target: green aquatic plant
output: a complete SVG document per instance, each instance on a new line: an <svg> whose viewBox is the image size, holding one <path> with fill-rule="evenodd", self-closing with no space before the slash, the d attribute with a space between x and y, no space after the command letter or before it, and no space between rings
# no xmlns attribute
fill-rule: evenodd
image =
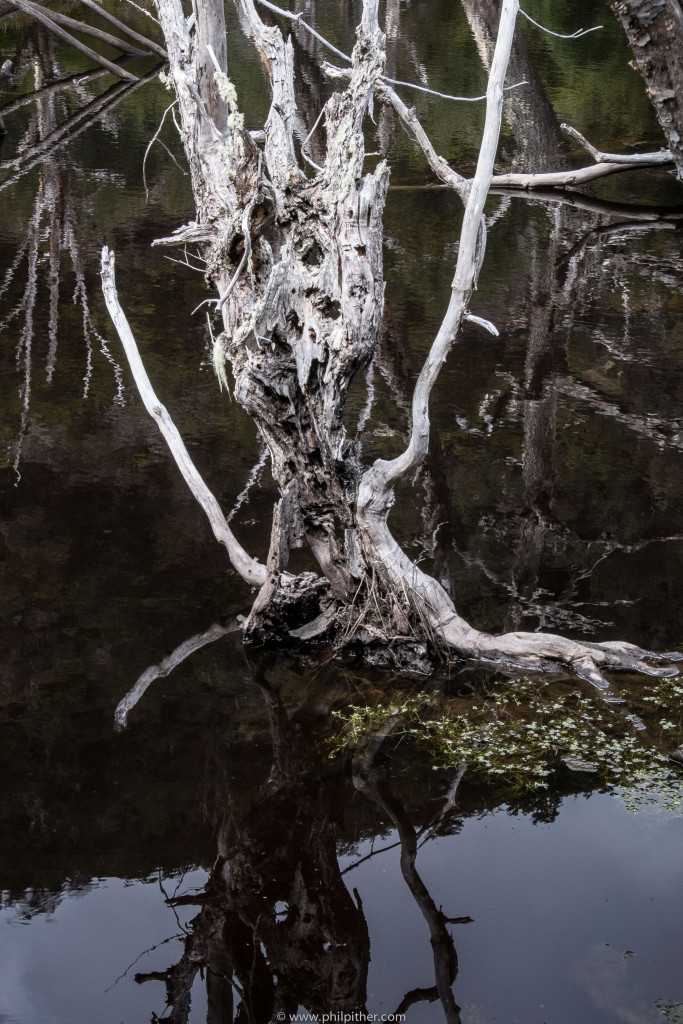
<svg viewBox="0 0 683 1024"><path fill-rule="evenodd" d="M675 1024L683 1024L683 1003L673 1004L667 1005L663 999L658 999L655 1004L665 1018Z"/></svg>
<svg viewBox="0 0 683 1024"><path fill-rule="evenodd" d="M470 700L454 699L421 692L392 703L350 707L335 713L341 728L331 743L332 755L344 749L360 752L379 731L386 731L395 741L405 738L429 750L435 770L466 764L469 775L484 776L518 793L547 787L553 773L562 770L589 774L622 793L628 806L663 802L671 810L681 806L682 768L669 754L682 739L683 685L669 679L660 681L644 700L655 707L648 726L625 706L589 696L575 688L549 687L527 678L487 686Z"/></svg>

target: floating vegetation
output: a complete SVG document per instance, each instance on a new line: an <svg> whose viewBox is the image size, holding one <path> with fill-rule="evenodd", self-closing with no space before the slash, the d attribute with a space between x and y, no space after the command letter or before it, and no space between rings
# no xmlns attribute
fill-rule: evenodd
<svg viewBox="0 0 683 1024"><path fill-rule="evenodd" d="M639 701L654 705L656 711L648 727L624 706L589 696L577 689L561 689L526 678L487 686L470 701L419 693L391 704L348 708L335 713L342 728L331 743L333 755L344 749L360 751L382 730L395 740L403 737L429 750L435 770L466 764L468 775L483 775L519 793L547 788L554 772L567 771L590 774L612 789L619 790L630 808L645 804L662 805L671 810L683 809L683 769L669 754L682 740L683 686L674 679L661 680Z"/></svg>

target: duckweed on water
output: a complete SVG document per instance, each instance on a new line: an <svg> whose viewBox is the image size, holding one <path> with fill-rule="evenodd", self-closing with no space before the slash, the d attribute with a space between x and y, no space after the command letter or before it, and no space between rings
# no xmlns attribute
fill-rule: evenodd
<svg viewBox="0 0 683 1024"><path fill-rule="evenodd" d="M674 680L659 680L643 700L657 708L647 729L624 705L616 705L575 690L556 690L525 678L493 685L477 694L470 704L420 692L397 703L350 707L335 713L342 729L332 742L332 755L344 749L361 752L377 732L391 724L390 736L395 740L402 737L427 748L437 769L466 764L468 772L508 786L516 793L547 787L552 772L562 767L577 772L591 772L612 788L620 790L628 806L638 807L645 803L664 803L671 811L682 807L683 770L668 755L682 740L683 686Z"/></svg>

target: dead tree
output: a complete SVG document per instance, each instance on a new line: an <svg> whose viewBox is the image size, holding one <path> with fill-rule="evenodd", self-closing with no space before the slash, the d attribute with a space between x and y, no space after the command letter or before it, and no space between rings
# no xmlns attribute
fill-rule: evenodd
<svg viewBox="0 0 683 1024"><path fill-rule="evenodd" d="M683 73L683 12L679 0L610 0L610 4L621 21L634 54L636 66L643 76L660 124L665 133L677 166L679 178L683 176L683 98L679 87Z"/></svg>
<svg viewBox="0 0 683 1024"><path fill-rule="evenodd" d="M176 461L240 574L260 589L245 625L245 639L335 637L341 645L356 638L400 667L421 669L434 649L526 670L548 670L561 665L606 691L609 687L602 671L622 669L656 675L675 674L675 668L650 665L650 660L680 655L657 655L623 642L581 643L550 634L515 632L493 637L464 622L446 590L407 557L391 533L387 521L398 480L415 475L430 448L429 400L439 372L465 321L496 333L494 325L469 311L487 241L483 210L491 184L531 189L565 186L624 170L674 162L669 151L631 156L599 152L572 128L567 130L594 157L595 164L582 170L494 174L507 71L519 8L519 0L503 0L488 81L485 124L475 176L467 181L437 155L425 131L385 77L385 40L378 24L376 0L365 0L352 57L327 44L348 67L327 66L327 74L341 85L324 106L326 140L325 161L307 176L294 89L294 52L291 38L259 15L254 0L236 0L242 26L255 45L270 81L272 101L263 133L248 133L227 70L225 27L221 3L197 4L197 16L186 19L179 0L155 0L168 54L181 135L189 164L197 218L160 244L198 243L219 297L214 303L224 328L215 341L214 362L219 379L227 387L227 363L233 373L235 397L252 418L270 453L272 472L282 495L275 509L267 566L255 561L235 540L218 504L200 478L168 414L152 390L116 292L113 253L102 251L103 288L109 311L125 347L145 404L163 431ZM401 456L364 467L358 443L346 435L341 417L351 381L371 361L379 334L383 303L382 216L390 171L384 159L366 173L363 128L375 100L390 106L424 152L435 174L461 196L465 209L449 306L414 388L409 442ZM308 543L320 573L288 574L289 549ZM260 5L306 28L304 20L261 0Z"/></svg>

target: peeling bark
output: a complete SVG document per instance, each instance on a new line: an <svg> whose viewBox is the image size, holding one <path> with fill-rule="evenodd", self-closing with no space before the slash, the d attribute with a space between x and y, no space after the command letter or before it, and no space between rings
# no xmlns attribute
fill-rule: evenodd
<svg viewBox="0 0 683 1024"><path fill-rule="evenodd" d="M236 399L251 416L268 450L281 497L276 507L267 569L226 545L237 570L261 587L245 629L247 638L262 640L289 634L305 640L335 629L340 645L361 641L374 658L424 672L427 652L436 648L525 670L549 670L558 662L609 693L603 670L624 669L662 676L676 671L647 663L657 655L624 643L582 644L553 635L512 632L498 638L474 629L459 616L449 594L405 555L386 525L396 482L420 468L430 445L429 402L433 386L464 320L496 330L469 308L487 242L483 210L491 185L501 183L493 174L503 110L505 81L519 7L518 0L503 0L489 76L485 126L475 177L468 182L439 159L423 129L384 79L384 37L377 23L377 0L365 0L350 71L333 72L345 85L324 106L326 144L323 163L312 178L301 169L295 135L302 130L294 91L294 44L260 18L253 0L236 0L240 19L262 60L273 92L261 150L245 129L234 89L225 72L221 4L208 3L192 34L178 0L156 0L180 116L180 130L190 169L198 219L173 237L203 241L209 279L216 285L223 329L214 346L214 363L220 380L227 386L226 360L234 374ZM414 390L409 445L399 457L363 468L358 443L347 436L341 418L352 377L369 365L377 345L383 306L382 215L390 171L383 160L372 173L364 173L364 123L376 97L390 105L422 147L436 173L463 197L465 209L450 303ZM307 542L320 568L320 574L288 575L286 568L289 549ZM579 137L598 162L585 175L672 159L668 153L628 162L600 153ZM549 184L548 175L525 174L517 184ZM551 183L571 183L578 172L558 172Z"/></svg>
<svg viewBox="0 0 683 1024"><path fill-rule="evenodd" d="M677 166L679 178L683 177L683 107L680 85L683 80L683 13L679 0L610 0L610 5L621 21L634 55L636 65L644 79L661 127L665 133Z"/></svg>

